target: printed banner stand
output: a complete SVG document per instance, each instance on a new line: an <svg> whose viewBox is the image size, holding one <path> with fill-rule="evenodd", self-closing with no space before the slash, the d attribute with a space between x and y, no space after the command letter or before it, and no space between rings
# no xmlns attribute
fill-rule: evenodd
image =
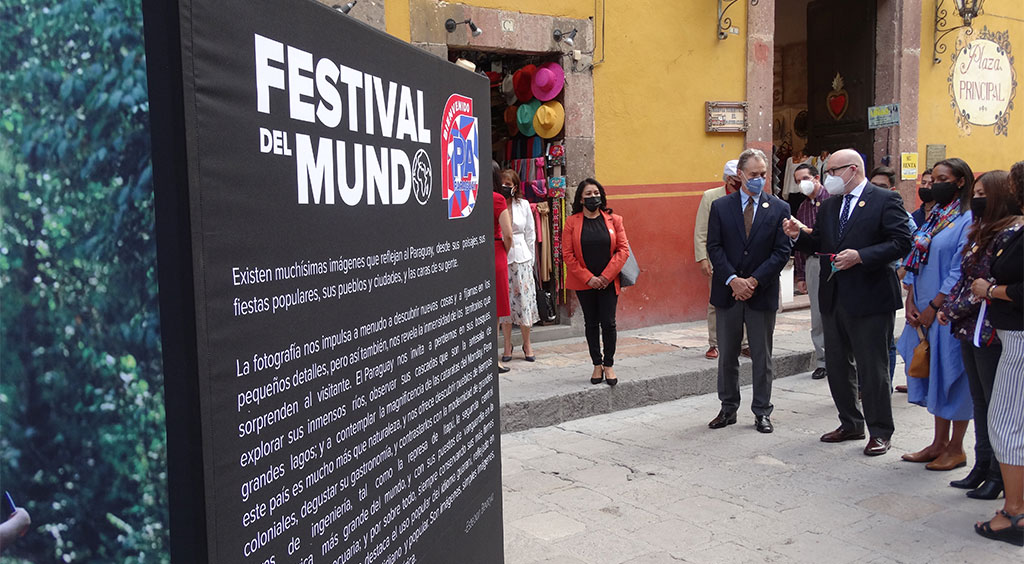
<svg viewBox="0 0 1024 564"><path fill-rule="evenodd" d="M495 340L493 201L488 164L481 161L480 132L490 132L488 81L310 0L197 0L144 2L151 99L163 341L166 370L172 557L177 562L243 563L382 563L503 562L498 405Z"/></svg>

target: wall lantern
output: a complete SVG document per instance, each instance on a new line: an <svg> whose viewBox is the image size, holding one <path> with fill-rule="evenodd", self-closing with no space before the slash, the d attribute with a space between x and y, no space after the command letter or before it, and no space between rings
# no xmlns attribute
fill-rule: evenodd
<svg viewBox="0 0 1024 564"><path fill-rule="evenodd" d="M563 32L559 29L555 29L553 33L553 38L555 42L564 42L570 47L574 46L574 41L578 31L575 27L569 32Z"/></svg>
<svg viewBox="0 0 1024 564"><path fill-rule="evenodd" d="M716 27L717 36L719 40L725 40L730 32L738 33L738 28L733 28L731 18L724 15L738 0L717 0L718 10L718 19ZM759 0L750 0L750 6L758 6Z"/></svg>
<svg viewBox="0 0 1024 564"><path fill-rule="evenodd" d="M948 9L943 6L944 0L937 0L936 5L933 58L933 65L941 62L940 55L946 52L947 46L941 42L949 33L967 27L966 34L973 34L972 20L980 14L984 0L952 0L955 9L962 21L963 25L951 26L947 21Z"/></svg>
<svg viewBox="0 0 1024 564"><path fill-rule="evenodd" d="M356 4L357 4L358 0L352 0L343 5L338 4L331 6L336 10L344 14L348 14Z"/></svg>
<svg viewBox="0 0 1024 564"><path fill-rule="evenodd" d="M468 25L469 28L473 37L479 37L483 32L470 18L463 21L457 22L453 19L450 18L446 20L444 25L447 32L451 33L455 31L457 25L464 24Z"/></svg>

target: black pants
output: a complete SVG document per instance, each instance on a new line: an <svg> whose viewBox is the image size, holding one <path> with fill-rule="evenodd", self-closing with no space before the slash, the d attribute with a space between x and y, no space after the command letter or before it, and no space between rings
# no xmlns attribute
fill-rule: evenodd
<svg viewBox="0 0 1024 564"><path fill-rule="evenodd" d="M822 313L825 342L827 378L842 428L849 432L863 431L865 427L872 438L891 439L894 427L891 405L891 383L888 376L889 362L889 345L894 326L894 313L886 313L861 316L851 316L837 307L837 311ZM857 391L859 379L862 398L863 413L858 407Z"/></svg>
<svg viewBox="0 0 1024 564"><path fill-rule="evenodd" d="M585 332L590 354L594 365L613 366L616 343L616 333L615 314L617 303L617 296L614 285L610 284L604 289L577 290L576 294L584 316ZM601 336L603 336L604 350L603 358L601 352Z"/></svg>
<svg viewBox="0 0 1024 564"><path fill-rule="evenodd" d="M1001 474L998 462L995 458L989 438L988 425L988 410L997 367L1002 351L1002 344L979 348L975 347L970 342L961 342L961 351L965 370L967 374L973 403L975 428L975 466L988 470L987 480L1001 480Z"/></svg>

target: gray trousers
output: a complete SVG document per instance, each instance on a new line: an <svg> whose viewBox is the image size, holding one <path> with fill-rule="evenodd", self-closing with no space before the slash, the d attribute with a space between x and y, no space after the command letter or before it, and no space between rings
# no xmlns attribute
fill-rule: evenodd
<svg viewBox="0 0 1024 564"><path fill-rule="evenodd" d="M826 351L827 380L837 409L842 428L848 431L863 431L866 425L870 437L890 439L894 429L891 401L888 352L890 339L894 328L894 313L886 313L853 317L848 315L837 306L836 311L822 314ZM863 400L863 414L858 405L858 376Z"/></svg>
<svg viewBox="0 0 1024 564"><path fill-rule="evenodd" d="M772 360L773 337L777 311L760 311L752 309L744 302L737 302L729 308L716 308L717 326L717 337L719 345L718 372L718 393L724 413L735 413L740 405L739 370L739 356L745 328L751 354L753 382L753 397L751 409L754 414L768 416L772 413L773 407L771 397L773 373Z"/></svg>
<svg viewBox="0 0 1024 564"><path fill-rule="evenodd" d="M717 334L716 309L709 301L707 312L708 338L709 346L714 347L718 346ZM741 347L746 348L748 345L745 328L744 331ZM711 284L711 279L709 279L709 289Z"/></svg>
<svg viewBox="0 0 1024 564"><path fill-rule="evenodd" d="M820 258L812 255L805 260L805 279L810 302L811 322L811 338L815 351L816 368L825 368L825 357L824 332L819 303L820 268Z"/></svg>

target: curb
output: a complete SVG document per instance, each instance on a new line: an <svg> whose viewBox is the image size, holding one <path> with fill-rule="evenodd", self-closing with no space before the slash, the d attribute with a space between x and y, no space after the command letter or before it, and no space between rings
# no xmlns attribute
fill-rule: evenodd
<svg viewBox="0 0 1024 564"><path fill-rule="evenodd" d="M625 380L613 388L605 385L584 387L575 392L531 400L505 403L500 404L500 430L502 434L555 425L572 420L670 401L691 396L717 392L717 366L704 369L644 378ZM813 367L813 350L773 355L774 380L810 371ZM752 384L751 365L749 360L740 360L740 386Z"/></svg>

